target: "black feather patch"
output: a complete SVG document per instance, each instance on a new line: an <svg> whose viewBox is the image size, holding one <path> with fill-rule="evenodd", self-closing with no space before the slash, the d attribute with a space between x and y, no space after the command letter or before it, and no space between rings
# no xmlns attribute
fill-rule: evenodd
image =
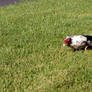
<svg viewBox="0 0 92 92"><path fill-rule="evenodd" d="M72 42L72 39L70 37L68 44L69 47Z"/></svg>
<svg viewBox="0 0 92 92"><path fill-rule="evenodd" d="M91 41L92 43L92 36L86 35L82 35L85 36L87 39L87 41Z"/></svg>

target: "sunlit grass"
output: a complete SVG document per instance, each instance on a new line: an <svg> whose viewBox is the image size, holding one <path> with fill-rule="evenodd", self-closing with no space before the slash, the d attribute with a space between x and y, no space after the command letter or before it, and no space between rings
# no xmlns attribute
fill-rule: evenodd
<svg viewBox="0 0 92 92"><path fill-rule="evenodd" d="M0 92L91 92L92 90L92 50L89 50L84 53L83 51L79 51L73 52L71 48L66 47L62 47L62 42L64 38L68 35L83 34L87 34L92 35L92 1L90 0L36 0L38 1L30 2L22 2L15 4L17 5L12 5L5 7L1 7L0 10Z"/></svg>

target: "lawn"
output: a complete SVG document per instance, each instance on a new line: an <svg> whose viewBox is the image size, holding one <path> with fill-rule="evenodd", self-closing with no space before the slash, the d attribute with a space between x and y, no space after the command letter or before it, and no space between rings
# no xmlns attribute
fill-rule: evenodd
<svg viewBox="0 0 92 92"><path fill-rule="evenodd" d="M84 52L80 50L80 51L73 52L71 48L65 47L62 46L62 42L63 40L67 35L84 34L92 35L92 0L35 0L37 1L25 2L21 2L14 5L12 5L4 7L0 7L0 92L92 92L92 50L87 50L84 54Z"/></svg>

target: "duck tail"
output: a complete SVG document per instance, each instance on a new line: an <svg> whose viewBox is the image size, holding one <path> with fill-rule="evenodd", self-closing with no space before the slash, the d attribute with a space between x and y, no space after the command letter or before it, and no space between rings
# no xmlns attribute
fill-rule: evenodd
<svg viewBox="0 0 92 92"><path fill-rule="evenodd" d="M88 39L86 40L92 42L92 36L87 35L83 35Z"/></svg>

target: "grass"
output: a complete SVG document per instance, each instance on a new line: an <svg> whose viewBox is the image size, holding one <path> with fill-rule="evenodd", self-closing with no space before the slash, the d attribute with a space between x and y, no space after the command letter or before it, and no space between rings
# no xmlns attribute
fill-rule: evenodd
<svg viewBox="0 0 92 92"><path fill-rule="evenodd" d="M0 7L0 92L92 92L92 50L88 50L84 53L81 51L72 52L71 48L66 47L62 47L62 42L64 38L68 35L83 34L87 34L92 35L92 1L90 0L36 0L38 1L28 2L22 2L15 4L17 5L12 5L5 7Z"/></svg>

